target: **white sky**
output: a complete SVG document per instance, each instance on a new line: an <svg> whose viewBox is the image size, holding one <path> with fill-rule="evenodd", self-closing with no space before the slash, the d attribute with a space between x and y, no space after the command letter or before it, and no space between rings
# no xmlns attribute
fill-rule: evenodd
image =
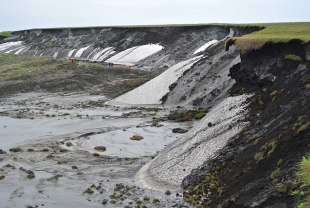
<svg viewBox="0 0 310 208"><path fill-rule="evenodd" d="M127 25L169 24L206 23L250 23L310 21L310 0L205 0L101 0L0 0L0 31L38 28L61 27L92 26Z"/></svg>

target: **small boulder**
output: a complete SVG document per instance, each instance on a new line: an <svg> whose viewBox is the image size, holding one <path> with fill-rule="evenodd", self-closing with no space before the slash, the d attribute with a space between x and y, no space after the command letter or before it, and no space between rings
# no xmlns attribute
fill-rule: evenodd
<svg viewBox="0 0 310 208"><path fill-rule="evenodd" d="M106 147L102 146L96 146L94 149L98 151L102 152L106 151Z"/></svg>
<svg viewBox="0 0 310 208"><path fill-rule="evenodd" d="M69 147L73 146L72 142L67 142L65 143L67 147Z"/></svg>
<svg viewBox="0 0 310 208"><path fill-rule="evenodd" d="M0 154L6 154L6 152L4 150L0 149Z"/></svg>
<svg viewBox="0 0 310 208"><path fill-rule="evenodd" d="M135 141L139 141L145 139L141 136L139 135L135 135L130 138L130 139Z"/></svg>
<svg viewBox="0 0 310 208"><path fill-rule="evenodd" d="M78 167L76 166L72 166L72 169L78 169Z"/></svg>
<svg viewBox="0 0 310 208"><path fill-rule="evenodd" d="M174 133L176 133L183 134L187 132L188 132L188 130L179 128L176 128L171 131Z"/></svg>
<svg viewBox="0 0 310 208"><path fill-rule="evenodd" d="M93 156L97 157L100 156L98 153L94 153Z"/></svg>
<svg viewBox="0 0 310 208"><path fill-rule="evenodd" d="M22 151L21 148L12 148L10 149L9 150L9 151L14 152L21 152Z"/></svg>

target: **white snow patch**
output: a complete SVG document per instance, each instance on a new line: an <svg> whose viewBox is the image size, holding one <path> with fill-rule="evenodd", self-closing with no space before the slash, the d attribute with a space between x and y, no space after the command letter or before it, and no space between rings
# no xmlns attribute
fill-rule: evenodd
<svg viewBox="0 0 310 208"><path fill-rule="evenodd" d="M90 46L91 45L87 46L78 50L74 57L80 58L84 51L88 49Z"/></svg>
<svg viewBox="0 0 310 208"><path fill-rule="evenodd" d="M14 55L17 55L23 51L24 50L28 48L29 47L23 47L14 53L16 54Z"/></svg>
<svg viewBox="0 0 310 208"><path fill-rule="evenodd" d="M19 46L21 47L14 47L14 48L10 50L5 52L6 53L8 54L14 51L16 51L22 48L24 48L24 46Z"/></svg>
<svg viewBox="0 0 310 208"><path fill-rule="evenodd" d="M99 52L98 52L93 56L92 60L102 60L105 56L106 57L112 53L110 52L114 52L113 49L115 48L111 47L110 47L103 49L99 50ZM102 56L103 58L101 58Z"/></svg>
<svg viewBox="0 0 310 208"><path fill-rule="evenodd" d="M71 57L73 53L76 49L71 50L68 54L67 57Z"/></svg>
<svg viewBox="0 0 310 208"><path fill-rule="evenodd" d="M220 41L213 39L215 40L212 40L205 44L195 51L193 55L194 55L205 50L211 46L212 45Z"/></svg>
<svg viewBox="0 0 310 208"><path fill-rule="evenodd" d="M55 52L53 56L53 58L57 58L57 57L59 53L60 52Z"/></svg>
<svg viewBox="0 0 310 208"><path fill-rule="evenodd" d="M188 70L193 64L199 60L203 56L198 56L193 58L179 63L173 66L158 76L148 82L137 88L111 101L116 103L137 104L161 104L160 100L165 94L169 92L169 86L173 83L177 81L179 77L181 77L184 71Z"/></svg>
<svg viewBox="0 0 310 208"><path fill-rule="evenodd" d="M105 62L110 62L116 64L134 65L134 64L155 53L163 49L164 47L158 44L148 44L150 45L145 45L133 47L121 52L110 58Z"/></svg>
<svg viewBox="0 0 310 208"><path fill-rule="evenodd" d="M22 41L18 41L16 42L9 42L1 44L0 45L0 51L3 51L8 49L12 47L20 46L23 42Z"/></svg>

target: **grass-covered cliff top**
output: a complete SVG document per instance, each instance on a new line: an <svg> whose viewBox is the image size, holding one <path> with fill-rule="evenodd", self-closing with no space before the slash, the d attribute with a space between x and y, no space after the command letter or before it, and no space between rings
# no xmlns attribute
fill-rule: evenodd
<svg viewBox="0 0 310 208"><path fill-rule="evenodd" d="M245 35L241 37L234 37L228 40L234 42L236 46L240 51L244 53L254 49L258 49L267 43L286 43L292 40L300 40L306 42L310 42L310 22L305 22L301 23L280 23L258 24L249 24L246 26L259 26L263 28L262 30ZM237 27L244 26L246 25L235 25Z"/></svg>
<svg viewBox="0 0 310 208"><path fill-rule="evenodd" d="M0 36L7 37L11 37L12 36L12 32L8 31L2 31L4 32L0 32Z"/></svg>
<svg viewBox="0 0 310 208"><path fill-rule="evenodd" d="M135 28L155 28L178 27L193 27L214 26L218 26L240 28L240 29L245 28L254 27L261 28L261 30L245 35L241 37L235 37L231 38L228 42L230 44L234 43L241 52L243 53L260 48L267 43L278 43L283 42L285 43L295 39L300 40L306 42L310 41L310 22L293 22L291 23L265 23L243 24L218 23L206 24L178 24L156 25L138 25L116 26L104 26L82 27L75 27L67 28L69 27L59 28L46 28L16 31L17 32L36 30L57 30L92 29L115 28L122 28L126 29ZM0 36L5 36L9 37L13 34L10 32L0 32Z"/></svg>

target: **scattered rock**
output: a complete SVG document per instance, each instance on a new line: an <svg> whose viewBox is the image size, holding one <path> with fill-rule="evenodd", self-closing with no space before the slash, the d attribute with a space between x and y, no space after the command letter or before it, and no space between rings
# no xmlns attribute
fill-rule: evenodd
<svg viewBox="0 0 310 208"><path fill-rule="evenodd" d="M41 150L41 152L49 152L49 149L48 149L44 148L46 149Z"/></svg>
<svg viewBox="0 0 310 208"><path fill-rule="evenodd" d="M65 143L67 147L69 147L73 146L72 142L67 142Z"/></svg>
<svg viewBox="0 0 310 208"><path fill-rule="evenodd" d="M130 138L130 139L135 141L139 141L145 138L142 138L144 137L137 135L135 135Z"/></svg>
<svg viewBox="0 0 310 208"><path fill-rule="evenodd" d="M78 169L78 167L76 166L72 166L72 169Z"/></svg>
<svg viewBox="0 0 310 208"><path fill-rule="evenodd" d="M22 151L21 148L12 148L10 149L9 150L9 151L14 152L21 152Z"/></svg>
<svg viewBox="0 0 310 208"><path fill-rule="evenodd" d="M29 149L26 151L30 152L34 152L34 149Z"/></svg>
<svg viewBox="0 0 310 208"><path fill-rule="evenodd" d="M97 157L100 156L98 153L94 153L93 156Z"/></svg>
<svg viewBox="0 0 310 208"><path fill-rule="evenodd" d="M6 152L1 149L0 150L0 154L6 154Z"/></svg>
<svg viewBox="0 0 310 208"><path fill-rule="evenodd" d="M188 130L179 128L176 128L171 131L174 133L176 133L183 134L187 132L188 132Z"/></svg>
<svg viewBox="0 0 310 208"><path fill-rule="evenodd" d="M102 204L105 204L103 205L107 204L108 200L104 199L102 200Z"/></svg>
<svg viewBox="0 0 310 208"><path fill-rule="evenodd" d="M94 148L96 150L102 152L106 151L106 147L102 146L98 146Z"/></svg>
<svg viewBox="0 0 310 208"><path fill-rule="evenodd" d="M0 176L0 180L3 180L5 177L6 176Z"/></svg>
<svg viewBox="0 0 310 208"><path fill-rule="evenodd" d="M89 194L93 194L95 192L90 188L88 188L83 192Z"/></svg>
<svg viewBox="0 0 310 208"><path fill-rule="evenodd" d="M22 171L28 174L27 178L30 179L36 178L35 177L35 175L33 171L24 169L23 167L20 167L20 171Z"/></svg>
<svg viewBox="0 0 310 208"><path fill-rule="evenodd" d="M167 195L171 195L171 191L168 190L164 193Z"/></svg>
<svg viewBox="0 0 310 208"><path fill-rule="evenodd" d="M68 152L68 150L66 149L60 149L59 151L63 153L66 152Z"/></svg>

